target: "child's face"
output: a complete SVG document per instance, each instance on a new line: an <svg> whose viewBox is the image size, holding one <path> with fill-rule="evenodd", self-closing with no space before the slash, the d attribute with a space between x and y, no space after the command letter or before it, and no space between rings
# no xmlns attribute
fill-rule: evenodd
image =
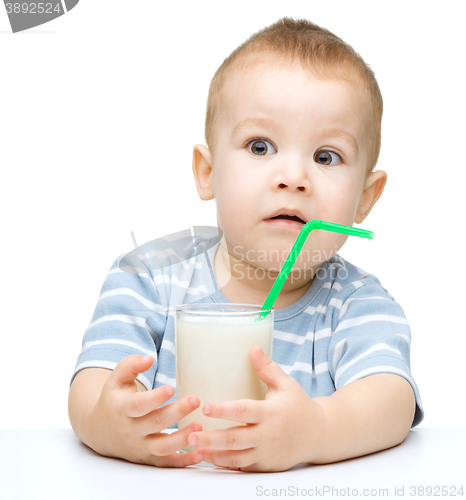
<svg viewBox="0 0 466 500"><path fill-rule="evenodd" d="M319 80L299 66L290 69L257 67L253 70L247 70L232 76L226 84L224 102L224 114L215 133L216 139L214 158L204 146L197 146L204 174L199 173L198 189L202 199L216 199L218 223L225 235L229 248L256 267L271 269L283 263L303 224L268 220L285 210L298 215L306 221L318 219L348 225L361 222L382 192L386 174L378 171L367 176L367 160L370 145L365 141L369 121L363 95L347 83L329 80ZM322 231L314 231L309 236L301 253L306 249L312 261L296 263L295 268L315 268L338 251L348 236ZM238 128L248 118L257 122Z"/></svg>

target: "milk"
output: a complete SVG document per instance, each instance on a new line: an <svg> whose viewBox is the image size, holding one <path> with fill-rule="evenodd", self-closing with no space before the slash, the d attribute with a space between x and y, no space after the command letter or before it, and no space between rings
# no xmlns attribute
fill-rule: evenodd
<svg viewBox="0 0 466 500"><path fill-rule="evenodd" d="M178 400L189 395L197 395L200 399L200 407L179 421L177 428L181 429L194 420L202 424L203 430L222 429L243 424L234 421L211 418L203 415L202 406L209 402L214 402L243 399L263 400L268 388L259 378L250 361L250 351L254 345L259 344L268 356L272 358L273 326L273 313L269 313L262 321L255 322L257 315L246 317L228 317L224 316L210 317L177 318L175 331L177 396Z"/></svg>

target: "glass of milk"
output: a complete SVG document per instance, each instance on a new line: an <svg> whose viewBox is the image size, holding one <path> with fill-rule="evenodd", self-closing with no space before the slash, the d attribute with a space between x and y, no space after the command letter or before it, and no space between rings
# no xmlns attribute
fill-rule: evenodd
<svg viewBox="0 0 466 500"><path fill-rule="evenodd" d="M200 398L200 407L179 421L177 428L181 429L194 420L202 424L203 430L224 429L232 426L245 425L234 421L213 418L202 415L202 406L209 402L214 402L247 399L264 400L268 388L259 378L250 361L250 352L253 346L259 344L267 355L272 359L273 331L273 323L274 313L273 309L259 321L255 321L260 315L262 306L242 304L222 304L198 303L179 306L175 310L176 381L177 399L193 394ZM188 445L184 450L189 451L193 449Z"/></svg>

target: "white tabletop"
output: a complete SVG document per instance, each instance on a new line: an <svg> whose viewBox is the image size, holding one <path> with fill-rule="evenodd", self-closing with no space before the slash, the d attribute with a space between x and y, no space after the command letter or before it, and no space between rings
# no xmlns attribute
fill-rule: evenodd
<svg viewBox="0 0 466 500"><path fill-rule="evenodd" d="M328 465L300 465L281 473L248 473L231 471L214 467L194 466L183 469L165 469L134 464L121 460L102 457L81 443L71 430L46 430L0 429L0 500L53 500L160 499L229 499L309 497L336 498L358 496L392 498L429 496L425 489L421 492L418 487L432 487L431 496L466 498L466 429L423 429L411 430L405 441L397 447L367 456ZM459 492L462 486L464 495Z"/></svg>

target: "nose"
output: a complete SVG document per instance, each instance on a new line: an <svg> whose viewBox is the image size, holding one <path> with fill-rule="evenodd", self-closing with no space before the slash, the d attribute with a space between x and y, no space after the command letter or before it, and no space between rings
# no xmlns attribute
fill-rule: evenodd
<svg viewBox="0 0 466 500"><path fill-rule="evenodd" d="M276 177L274 183L276 189L280 190L285 189L289 189L290 191L294 191L298 190L305 193L310 194L311 190L311 183L305 168L303 166L295 164L296 165L291 165L281 168Z"/></svg>

